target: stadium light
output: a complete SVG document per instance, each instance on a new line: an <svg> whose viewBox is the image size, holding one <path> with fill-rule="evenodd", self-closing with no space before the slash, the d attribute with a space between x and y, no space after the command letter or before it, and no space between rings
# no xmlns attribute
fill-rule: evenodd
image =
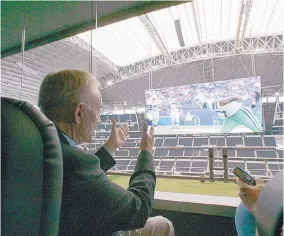
<svg viewBox="0 0 284 236"><path fill-rule="evenodd" d="M113 82L114 81L110 80L108 81L107 82L108 87L109 86L113 84Z"/></svg>

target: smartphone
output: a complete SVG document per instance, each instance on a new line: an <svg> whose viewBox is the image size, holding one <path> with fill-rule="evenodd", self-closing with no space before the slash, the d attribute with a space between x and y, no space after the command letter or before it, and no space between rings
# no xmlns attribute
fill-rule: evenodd
<svg viewBox="0 0 284 236"><path fill-rule="evenodd" d="M235 167L233 170L233 174L240 178L242 180L246 183L252 186L255 186L256 184L256 182L254 178L241 168L239 167Z"/></svg>

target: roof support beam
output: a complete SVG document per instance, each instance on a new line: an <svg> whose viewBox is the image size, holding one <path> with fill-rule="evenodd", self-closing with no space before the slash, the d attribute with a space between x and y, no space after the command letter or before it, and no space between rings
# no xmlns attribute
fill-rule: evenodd
<svg viewBox="0 0 284 236"><path fill-rule="evenodd" d="M170 53L166 45L163 41L156 28L147 14L144 15L140 16L139 15L139 20L141 21L143 25L146 29L156 45L161 53L163 55L169 58L171 57L170 54Z"/></svg>
<svg viewBox="0 0 284 236"><path fill-rule="evenodd" d="M236 49L242 47L242 43L245 37L245 34L247 29L248 23L250 16L251 11L253 2L252 0L242 0L238 23L236 35L235 46Z"/></svg>
<svg viewBox="0 0 284 236"><path fill-rule="evenodd" d="M192 1L191 5L194 19L195 26L197 38L198 38L198 42L201 43L201 33L199 27L199 25L197 21L197 14L195 6L195 1Z"/></svg>

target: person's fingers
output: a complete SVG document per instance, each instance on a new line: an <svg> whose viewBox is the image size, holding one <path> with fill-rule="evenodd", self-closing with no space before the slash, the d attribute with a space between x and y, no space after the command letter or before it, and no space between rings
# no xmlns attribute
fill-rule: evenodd
<svg viewBox="0 0 284 236"><path fill-rule="evenodd" d="M259 177L257 177L255 178L256 184L257 185L264 185L264 181Z"/></svg>
<svg viewBox="0 0 284 236"><path fill-rule="evenodd" d="M143 124L142 135L143 136L145 136L147 134L148 128L148 124L146 122Z"/></svg>
<svg viewBox="0 0 284 236"><path fill-rule="evenodd" d="M150 134L153 138L154 134L154 126L152 125L150 129Z"/></svg>
<svg viewBox="0 0 284 236"><path fill-rule="evenodd" d="M116 120L114 119L112 119L112 132L115 132L116 128Z"/></svg>

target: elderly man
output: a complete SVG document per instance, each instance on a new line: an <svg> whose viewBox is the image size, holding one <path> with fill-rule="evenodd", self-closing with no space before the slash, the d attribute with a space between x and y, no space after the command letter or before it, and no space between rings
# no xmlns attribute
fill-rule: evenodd
<svg viewBox="0 0 284 236"><path fill-rule="evenodd" d="M42 112L56 125L61 143L63 155L64 170L63 191L59 235L100 235L104 236L114 233L119 235L118 231L134 230L128 235L174 235L174 231L170 221L162 217L149 218L151 213L156 183L152 153L154 142L154 127L148 133L148 126L144 124L140 146L140 152L134 172L130 178L129 187L125 189L110 181L105 172L115 165L115 161L112 156L113 152L125 142L128 134L128 129L126 125L116 128L116 123L113 119L111 134L105 145L93 155L75 147L84 142L90 142L96 126L100 121L100 112L102 101L98 82L90 73L79 70L64 70L46 76L41 84L38 104Z"/></svg>

